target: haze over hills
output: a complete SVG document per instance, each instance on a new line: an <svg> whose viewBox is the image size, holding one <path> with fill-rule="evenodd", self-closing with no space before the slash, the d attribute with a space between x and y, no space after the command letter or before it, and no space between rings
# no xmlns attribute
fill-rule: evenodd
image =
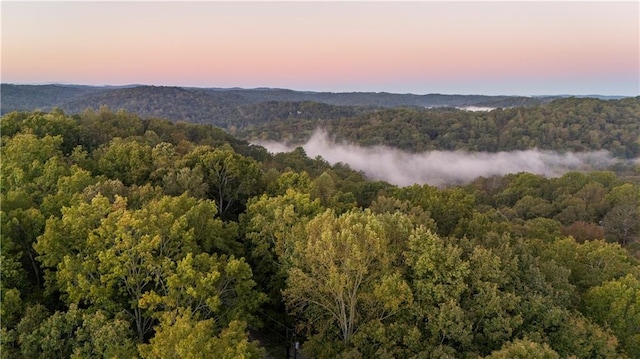
<svg viewBox="0 0 640 359"><path fill-rule="evenodd" d="M103 105L116 109L124 109L144 117L163 117L174 121L183 120L199 123L208 123L224 127L229 126L228 119L232 117L250 120L256 105L273 102L286 103L297 103L297 105L289 104L287 109L298 115L300 103L310 102L341 107L331 110L338 116L353 115L367 109L403 107L498 107L531 106L549 102L562 96L550 96L538 97L428 94L427 95L362 92L341 93L298 91L283 89L259 88L255 89L174 87L137 85L117 87L105 86L55 85L24 85L2 84L1 93L1 110L2 114L14 111L47 110L58 107L69 113L77 113L87 108L96 109ZM325 112L329 109L325 106L320 108ZM271 114L282 117L283 113Z"/></svg>

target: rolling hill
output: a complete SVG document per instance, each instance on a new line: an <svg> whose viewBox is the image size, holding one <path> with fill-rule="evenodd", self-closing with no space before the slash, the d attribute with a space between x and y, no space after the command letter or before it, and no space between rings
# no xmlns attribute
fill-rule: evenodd
<svg viewBox="0 0 640 359"><path fill-rule="evenodd" d="M226 128L233 126L238 127L278 119L302 118L308 119L349 117L381 108L414 107L424 108L437 107L498 107L531 106L551 101L557 97L532 97L430 94L426 95L354 92L350 93L310 92L266 88L250 89L193 88L181 87L149 86L102 87L66 85L25 85L1 84L1 114L17 111L48 110L57 107L68 113L78 113L88 108L95 109L105 106L115 110L122 109L147 117L158 117L172 120L211 124Z"/></svg>

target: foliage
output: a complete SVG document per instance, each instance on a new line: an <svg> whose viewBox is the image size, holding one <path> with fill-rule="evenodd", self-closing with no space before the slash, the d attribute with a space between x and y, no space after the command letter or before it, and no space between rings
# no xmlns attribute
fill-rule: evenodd
<svg viewBox="0 0 640 359"><path fill-rule="evenodd" d="M413 152L421 152L431 150L459 150L493 152L536 148L560 151L584 151L605 149L620 157L633 158L640 155L640 144L636 141L640 125L637 120L640 116L640 99L636 97L617 100L609 100L566 98L531 107L499 108L489 112L473 112L447 108L401 108L380 110L349 118L328 118L324 121L297 119L284 119L278 122L258 125L245 129L242 133L243 137L297 144L304 143L319 126L337 141L353 143L363 146L386 145Z"/></svg>
<svg viewBox="0 0 640 359"><path fill-rule="evenodd" d="M243 209L242 204L261 190L262 181L261 172L256 162L237 153L229 146L223 146L219 148L197 147L183 158L186 166L203 174L203 179L208 189L208 197L216 200L217 207L224 218L231 219L236 218Z"/></svg>
<svg viewBox="0 0 640 359"><path fill-rule="evenodd" d="M313 337L311 345L318 356L323 352L321 338L328 335L340 338L340 342L347 348L351 345L353 338L363 326L372 321L383 321L395 315L404 304L413 301L409 288L400 275L391 266L394 254L387 251L389 240L380 221L370 212L353 211L338 216L330 209L309 222L307 226L307 239L296 243L291 256L292 265L283 295L288 306L293 312L301 314L306 328Z"/></svg>
<svg viewBox="0 0 640 359"><path fill-rule="evenodd" d="M286 119L305 119L310 120L349 117L382 107L415 106L419 107L444 106L487 106L491 107L532 105L545 102L553 98L535 98L504 96L458 95L441 95L437 94L423 95L379 93L328 93L304 92L281 89L223 89L215 88L201 89L176 87L154 86L100 87L47 85L41 86L2 84L2 114L18 110L49 110L56 106L72 113L83 111L88 108L97 109L104 104L115 109L122 109L148 117L161 117L176 121L181 120L204 124L212 124L232 130L246 125Z"/></svg>
<svg viewBox="0 0 640 359"><path fill-rule="evenodd" d="M586 311L596 322L610 328L622 343L622 346L628 355L632 356L636 353L640 353L640 281L637 276L629 274L624 277L606 282L599 286L591 288L586 294L585 298L586 306Z"/></svg>
<svg viewBox="0 0 640 359"><path fill-rule="evenodd" d="M186 311L164 313L161 323L156 330L156 334L149 344L141 345L140 350L142 358L182 358L186 359L209 358L214 352L216 357L228 359L237 358L257 359L264 356L263 351L258 348L255 343L250 343L246 337L244 322L234 321L217 336L213 319L199 320L188 309Z"/></svg>
<svg viewBox="0 0 640 359"><path fill-rule="evenodd" d="M400 188L383 182L371 182L344 164L330 165L320 157L310 159L302 148L274 156L209 125L176 123L103 108L69 116L60 111L6 114L2 119L0 210L0 301L2 357L85 357L208 357L212 352L221 357L262 357L267 354L260 346L272 342L288 345L293 332L309 357L464 357L593 357L604 358L635 357L639 351L638 305L640 188L633 171L623 174L605 171L585 173L571 172L556 178L524 173L477 179L468 185L443 188L421 185ZM637 106L635 99L608 102L568 99L538 107L502 110L476 115L470 125L457 127L447 121L462 115L455 110L381 110L367 120L380 127L388 118L396 128L402 128L402 119L387 116L435 116L456 130L433 138L450 141L468 129L504 129L513 135L541 112L551 120L535 125L550 138L582 138L577 126L601 126L588 136L604 147L611 132L618 137L617 149L634 153L622 132L636 129L628 121ZM291 108L271 103L275 112ZM514 139L497 135L507 146ZM433 136L439 124L425 132Z"/></svg>
<svg viewBox="0 0 640 359"><path fill-rule="evenodd" d="M509 359L559 359L560 357L557 353L546 344L541 344L527 340L516 340L516 341L505 344L502 349L495 351L490 355L484 358L489 359L502 359L500 358Z"/></svg>

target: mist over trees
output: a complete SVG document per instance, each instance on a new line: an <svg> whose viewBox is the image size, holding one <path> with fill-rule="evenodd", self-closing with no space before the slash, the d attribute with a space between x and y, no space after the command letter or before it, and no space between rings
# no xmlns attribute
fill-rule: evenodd
<svg viewBox="0 0 640 359"><path fill-rule="evenodd" d="M635 358L640 352L640 166L589 172L570 172L555 178L525 172L477 178L466 185L438 187L427 185L399 186L371 179L341 163L332 165L320 157L309 157L302 147L274 155L213 126L149 118L105 108L69 115L60 110L8 113L1 120L1 190L1 357L31 358L194 357L284 357L297 340L307 358L519 357ZM611 101L566 99L546 107L492 111L486 115L458 111L384 110L370 128L403 129L383 124L395 113L426 120L432 115L453 127L445 114L480 119L504 116L504 124L516 124L504 141L524 141L524 131L538 110L555 125L541 132L567 131L567 148L609 149L620 156L637 155L638 99ZM597 144L582 139L583 130L592 128ZM487 127L487 135L500 137L502 127ZM574 111L575 118L552 115ZM548 140L551 147L563 136L553 136ZM439 132L439 137L463 132Z"/></svg>
<svg viewBox="0 0 640 359"><path fill-rule="evenodd" d="M524 172L544 175L548 177L556 177L570 171L584 171L601 170L617 166L622 167L632 165L640 159L621 159L613 157L608 151L572 152L559 152L535 149L497 152L445 151L426 151L419 154L379 145L367 147L346 143L338 143L330 138L326 132L317 129L308 141L301 146L310 157L320 156L332 164L343 163L355 170L362 171L369 179L386 181L399 186L411 185L415 183L442 186L468 183L480 176L486 177L513 173ZM253 143L263 146L273 153L293 151L294 147L283 143L255 141Z"/></svg>
<svg viewBox="0 0 640 359"><path fill-rule="evenodd" d="M246 127L238 132L241 137L252 140L282 142L292 145L300 145L306 142L319 127L338 143L350 143L366 147L382 145L416 153L439 150L444 151L462 150L474 152L495 152L533 149L580 152L607 150L617 158L640 158L640 144L637 137L640 132L640 97L617 100L582 99L574 98L559 99L546 104L529 107L500 108L487 112L475 112L449 108L421 109L417 108L385 109L348 118L314 120L292 119Z"/></svg>

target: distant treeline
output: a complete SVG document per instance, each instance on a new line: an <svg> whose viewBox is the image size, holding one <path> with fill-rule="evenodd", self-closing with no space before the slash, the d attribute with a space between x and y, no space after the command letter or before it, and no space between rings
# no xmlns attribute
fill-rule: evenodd
<svg viewBox="0 0 640 359"><path fill-rule="evenodd" d="M608 150L617 157L632 158L640 156L640 97L617 100L579 99L575 98L559 99L547 104L524 108L495 109L489 112L475 112L444 108L434 109L383 109L348 118L317 120L291 119L248 127L237 133L241 138L286 142L290 144L300 144L305 142L317 128L325 129L335 140L358 144L363 146L384 145L415 152L434 150L459 150L496 152L500 151L523 150L534 148L559 151L579 151Z"/></svg>
<svg viewBox="0 0 640 359"><path fill-rule="evenodd" d="M449 107L480 106L497 107L530 106L547 102L558 97L535 97L431 94L426 95L354 92L350 93L308 92L279 89L241 89L195 88L151 86L99 87L68 85L22 85L2 84L2 115L14 111L50 110L57 107L68 113L78 113L86 109L98 110L102 105L117 110L121 109L146 117L156 117L179 121L209 124L231 129L273 120L294 119L334 119L353 116L379 108L410 107Z"/></svg>
<svg viewBox="0 0 640 359"><path fill-rule="evenodd" d="M640 156L640 97L604 100L593 98L523 97L463 95L424 95L376 93L327 93L305 92L280 89L207 89L151 86L101 87L46 85L36 86L2 84L2 112L7 113L13 110L48 110L57 107L71 114L79 114L86 110L98 111L102 108L128 111L144 118L165 118L177 122L182 121L207 124L223 128L228 132L243 139L282 141L292 144L303 144L317 127L324 129L338 141L345 141L365 146L385 145L415 152L431 150L461 150L494 152L535 148L560 151L585 151L606 149L618 157L633 158ZM486 106L498 108L489 112L473 112L455 109L463 106Z"/></svg>

